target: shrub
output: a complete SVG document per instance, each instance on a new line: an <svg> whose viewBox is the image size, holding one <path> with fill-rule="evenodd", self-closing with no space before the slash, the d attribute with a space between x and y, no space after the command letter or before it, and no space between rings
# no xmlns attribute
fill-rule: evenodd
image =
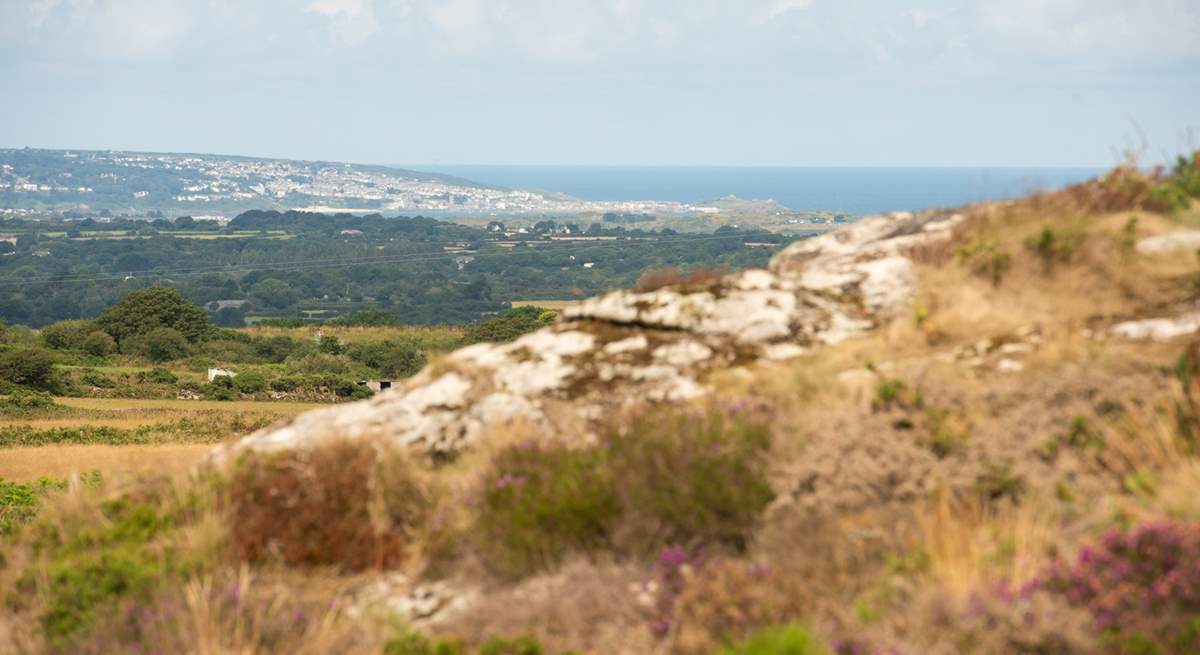
<svg viewBox="0 0 1200 655"><path fill-rule="evenodd" d="M87 320L66 320L54 323L41 329L40 334L43 343L49 348L59 350L79 350L83 348L85 340L89 334L95 330L94 322Z"/></svg>
<svg viewBox="0 0 1200 655"><path fill-rule="evenodd" d="M379 371L383 376L398 378L411 376L420 371L426 363L425 355L415 345L390 341L374 342L368 341L353 343L346 351L349 357Z"/></svg>
<svg viewBox="0 0 1200 655"><path fill-rule="evenodd" d="M166 385L172 385L178 383L178 377L168 369L156 367L148 371L138 372L137 379L140 383L144 383Z"/></svg>
<svg viewBox="0 0 1200 655"><path fill-rule="evenodd" d="M287 336L275 336L256 339L252 343L256 356L270 363L281 363L299 347L301 343Z"/></svg>
<svg viewBox="0 0 1200 655"><path fill-rule="evenodd" d="M233 386L238 392L249 394L253 394L266 390L267 384L265 377L261 374L255 371L244 371L232 379Z"/></svg>
<svg viewBox="0 0 1200 655"><path fill-rule="evenodd" d="M92 369L85 369L80 372L80 382L86 385L102 388L113 388L117 386L116 382L99 371Z"/></svg>
<svg viewBox="0 0 1200 655"><path fill-rule="evenodd" d="M389 484L400 490L407 503L387 507L386 517L373 508L382 491L373 488L373 481L378 480L375 450L370 444L344 442L271 456L250 454L238 465L228 491L231 514L231 545L237 557L248 562L277 557L288 565L332 565L351 570L392 567L404 560L408 529L420 523L425 502L411 468L398 467L392 470Z"/></svg>
<svg viewBox="0 0 1200 655"><path fill-rule="evenodd" d="M0 536L12 534L36 516L40 497L50 490L63 489L66 485L65 481L42 477L36 481L26 482L7 481L0 477Z"/></svg>
<svg viewBox="0 0 1200 655"><path fill-rule="evenodd" d="M270 388L274 391L287 393L294 391L302 387L304 383L303 378L292 376L286 376L272 379L269 384Z"/></svg>
<svg viewBox="0 0 1200 655"><path fill-rule="evenodd" d="M506 449L496 455L479 491L480 500L476 524L481 548L489 566L502 575L517 577L556 565L572 550L592 550L608 544L610 532L620 512L617 493L599 450L527 444Z"/></svg>
<svg viewBox="0 0 1200 655"><path fill-rule="evenodd" d="M153 548L152 541L173 527L174 519L159 506L152 495L142 499L123 497L101 503L104 520L99 525L80 530L71 536L57 535L57 539L45 540L49 560L45 582L45 602L39 622L52 652L79 652L73 644L87 633L104 613L110 611L122 599L133 598L145 599L167 576L177 572L180 565Z"/></svg>
<svg viewBox="0 0 1200 655"><path fill-rule="evenodd" d="M496 316L476 325L470 326L463 337L463 344L486 342L500 343L512 341L521 336L553 323L556 317L554 312L543 308L530 306L507 309Z"/></svg>
<svg viewBox="0 0 1200 655"><path fill-rule="evenodd" d="M182 333L172 328L166 327L160 327L138 335L127 338L121 345L122 352L139 356L154 362L163 362L180 359L186 356L189 350L189 343Z"/></svg>
<svg viewBox="0 0 1200 655"><path fill-rule="evenodd" d="M663 542L694 545L709 544L744 550L749 534L773 495L766 477L767 427L761 417L715 411L694 413L665 410L646 413L607 433L600 447L583 448L529 444L511 447L497 454L482 482L475 526L486 561L501 575L517 577L555 566L571 551L586 552L612 546L641 556L654 552Z"/></svg>
<svg viewBox="0 0 1200 655"><path fill-rule="evenodd" d="M54 358L48 351L38 348L20 348L0 353L0 380L14 384L46 390L53 390L56 385L54 370Z"/></svg>
<svg viewBox="0 0 1200 655"><path fill-rule="evenodd" d="M1060 232L1049 226L1045 226L1037 235L1029 237L1025 242L1026 247L1040 258L1046 271L1050 271L1057 262L1068 262L1084 237L1081 232Z"/></svg>
<svg viewBox="0 0 1200 655"><path fill-rule="evenodd" d="M769 430L764 416L729 408L694 412L663 410L646 413L607 435L608 467L612 472L627 516L621 541L636 552L651 552L663 543L720 545L740 550L746 546L750 531L757 525L760 514L774 497L767 478L766 452L769 445Z"/></svg>
<svg viewBox="0 0 1200 655"><path fill-rule="evenodd" d="M699 655L712 653L718 645L726 645L748 637L754 632L788 620L801 612L800 595L796 589L789 588L792 582L760 563L737 560L721 560L710 563L692 575L678 599L674 615L676 634L672 649L681 655L692 653Z"/></svg>
<svg viewBox="0 0 1200 655"><path fill-rule="evenodd" d="M4 407L19 409L40 409L54 407L56 403L51 395L43 391L20 388L16 388L3 402Z"/></svg>
<svg viewBox="0 0 1200 655"><path fill-rule="evenodd" d="M514 639L491 638L479 647L479 655L543 655L543 649L539 641L532 637L521 637Z"/></svg>
<svg viewBox="0 0 1200 655"><path fill-rule="evenodd" d="M108 333L98 330L89 333L82 343L82 350L87 354L99 357L104 357L113 354L118 349L115 341Z"/></svg>
<svg viewBox="0 0 1200 655"><path fill-rule="evenodd" d="M1019 500L1026 488L1026 483L1023 477L1015 473L1011 464L1006 463L984 462L983 471L977 476L973 486L977 494L985 501L997 501L1007 498L1015 502Z"/></svg>
<svg viewBox="0 0 1200 655"><path fill-rule="evenodd" d="M1189 207L1192 198L1200 198L1200 150L1192 154L1190 158L1182 156L1178 157L1175 165L1169 175L1150 191L1146 205L1153 210L1169 212L1185 210Z"/></svg>
<svg viewBox="0 0 1200 655"><path fill-rule="evenodd" d="M350 372L350 366L345 358L325 353L314 353L299 357L289 357L286 363L287 368L292 372L308 374L345 374Z"/></svg>
<svg viewBox="0 0 1200 655"><path fill-rule="evenodd" d="M974 274L986 277L990 280L993 286L998 286L1011 265L1011 257L1009 253L999 248L995 243L982 239L977 239L967 244L959 247L956 252L960 264L968 267Z"/></svg>
<svg viewBox="0 0 1200 655"><path fill-rule="evenodd" d="M247 362L253 360L256 356L255 349L253 345L237 341L225 339L214 339L204 343L200 349L201 354L220 362Z"/></svg>
<svg viewBox="0 0 1200 655"><path fill-rule="evenodd" d="M1120 653L1200 653L1200 523L1157 522L1140 525L1130 531L1114 530L1104 535L1096 545L1082 548L1073 563L1061 561L1050 567L1033 585L1063 597L1073 605L1085 608L1095 620L1096 626L1114 651Z"/></svg>
<svg viewBox="0 0 1200 655"><path fill-rule="evenodd" d="M384 647L384 655L464 655L464 651L461 645L456 642L444 641L433 641L417 632L405 631L389 640Z"/></svg>
<svg viewBox="0 0 1200 655"><path fill-rule="evenodd" d="M959 653L1049 655L1093 655L1105 651L1097 641L1094 628L1087 613L1070 605L1055 595L1027 588L1017 593L1003 586L971 592L965 599L936 595L912 608L905 620L909 643L898 644L871 639L860 634L852 634L835 642L833 651L839 655L898 655L904 653Z"/></svg>
<svg viewBox="0 0 1200 655"><path fill-rule="evenodd" d="M720 651L721 655L827 655L831 651L805 627L795 624L789 624L765 629L738 643Z"/></svg>

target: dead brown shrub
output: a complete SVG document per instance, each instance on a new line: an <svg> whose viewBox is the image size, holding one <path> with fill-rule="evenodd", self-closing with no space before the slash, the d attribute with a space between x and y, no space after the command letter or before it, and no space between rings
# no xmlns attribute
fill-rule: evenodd
<svg viewBox="0 0 1200 655"><path fill-rule="evenodd" d="M408 543L407 527L419 524L427 500L411 470L405 470L404 464L392 463L382 471L372 444L346 441L277 455L250 455L238 465L228 488L231 548L238 559L250 561L278 558L288 565L331 565L350 570L394 567L404 560Z"/></svg>

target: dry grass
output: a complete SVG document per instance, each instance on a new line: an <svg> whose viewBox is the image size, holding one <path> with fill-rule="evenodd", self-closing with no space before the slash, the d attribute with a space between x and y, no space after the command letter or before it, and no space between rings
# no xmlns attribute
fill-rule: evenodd
<svg viewBox="0 0 1200 655"><path fill-rule="evenodd" d="M915 519L921 537L915 547L928 558L930 578L941 588L959 596L1001 582L1013 583L1017 587L1035 577L1062 544L1069 543L1069 535L1063 533L1064 518L1061 507L1051 499L1030 499L1018 506L985 504L973 498L952 499L949 494L942 492L917 507Z"/></svg>
<svg viewBox="0 0 1200 655"><path fill-rule="evenodd" d="M56 397L55 402L64 406L84 409L118 411L131 410L218 410L234 412L239 411L269 413L288 416L324 406L318 403L262 401L215 401L193 400L152 399L94 398Z"/></svg>
<svg viewBox="0 0 1200 655"><path fill-rule="evenodd" d="M98 445L65 445L7 449L0 451L0 478L12 480L29 480L43 477L62 478L97 470L105 477L152 472L171 475L184 472L202 460L213 446L205 444L172 444L168 445L136 445L120 446Z"/></svg>

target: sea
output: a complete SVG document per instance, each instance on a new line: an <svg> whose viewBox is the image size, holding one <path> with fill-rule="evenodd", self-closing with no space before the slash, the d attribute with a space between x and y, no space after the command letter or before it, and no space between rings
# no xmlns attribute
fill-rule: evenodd
<svg viewBox="0 0 1200 655"><path fill-rule="evenodd" d="M744 199L771 199L795 211L816 210L862 215L891 211L951 207L982 201L999 200L1055 189L1102 174L1103 168L986 167L671 167L579 166L511 166L412 164L405 168L448 174L488 185L563 193L586 200L657 200L695 203L731 195Z"/></svg>

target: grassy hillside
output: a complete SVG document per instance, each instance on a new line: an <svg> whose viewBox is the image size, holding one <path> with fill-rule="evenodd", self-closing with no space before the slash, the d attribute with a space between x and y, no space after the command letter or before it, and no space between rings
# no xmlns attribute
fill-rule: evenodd
<svg viewBox="0 0 1200 655"><path fill-rule="evenodd" d="M327 442L312 449L254 453L187 475L58 480L12 486L0 496L12 526L0 572L0 648L18 652L373 652L393 655L582 653L773 654L1101 653L1182 655L1200 650L1200 342L1186 329L1170 339L1130 339L1129 320L1188 318L1200 300L1200 261L1195 248L1157 249L1138 245L1199 225L1200 163L1194 158L1165 178L1125 169L1064 192L964 209L951 239L906 253L916 265L917 292L909 312L862 338L810 351L786 362L742 362L705 379L715 393L690 403L645 403L567 430L518 421L496 426L462 454L432 458L370 440Z"/></svg>

